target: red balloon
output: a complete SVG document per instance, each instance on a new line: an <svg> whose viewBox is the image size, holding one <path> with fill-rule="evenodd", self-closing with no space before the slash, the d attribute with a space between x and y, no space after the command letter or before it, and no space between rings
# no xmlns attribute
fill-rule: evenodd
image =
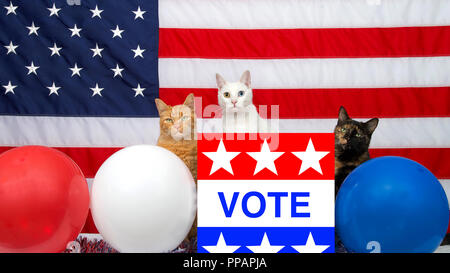
<svg viewBox="0 0 450 273"><path fill-rule="evenodd" d="M68 243L75 240L85 223L89 207L89 192L85 177L80 169L73 160L63 153L54 149L41 146L24 146L7 151L0 155L0 252L60 252L66 249Z"/></svg>

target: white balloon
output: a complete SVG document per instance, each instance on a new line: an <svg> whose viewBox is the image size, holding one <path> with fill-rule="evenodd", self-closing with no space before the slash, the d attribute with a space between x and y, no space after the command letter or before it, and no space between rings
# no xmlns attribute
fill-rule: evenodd
<svg viewBox="0 0 450 273"><path fill-rule="evenodd" d="M173 250L181 243L188 233L193 223L196 212L196 187L189 169L175 154L161 147L149 145L137 145L125 148L115 153L103 163L96 175L93 183L91 195L91 211L96 227L105 240L121 252L167 252Z"/></svg>

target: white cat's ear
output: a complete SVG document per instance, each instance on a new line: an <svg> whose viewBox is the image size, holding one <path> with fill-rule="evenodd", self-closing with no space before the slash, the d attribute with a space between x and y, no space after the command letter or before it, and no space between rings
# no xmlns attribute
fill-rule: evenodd
<svg viewBox="0 0 450 273"><path fill-rule="evenodd" d="M184 104L185 105L192 109L193 111L194 109L194 95L195 94L191 93L186 97Z"/></svg>
<svg viewBox="0 0 450 273"><path fill-rule="evenodd" d="M250 88L251 82L251 80L250 71L246 70L242 75L240 79L240 82L244 84L249 88Z"/></svg>
<svg viewBox="0 0 450 273"><path fill-rule="evenodd" d="M220 75L220 74L216 73L216 82L219 89L223 89L222 88L226 83L225 79Z"/></svg>
<svg viewBox="0 0 450 273"><path fill-rule="evenodd" d="M159 113L161 116L161 113L169 109L169 107L165 102L160 99L156 98L155 101L156 106Z"/></svg>

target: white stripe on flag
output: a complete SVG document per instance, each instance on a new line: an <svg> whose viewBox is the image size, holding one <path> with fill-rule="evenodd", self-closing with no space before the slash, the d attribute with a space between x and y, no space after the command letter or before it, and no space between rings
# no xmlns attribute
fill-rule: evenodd
<svg viewBox="0 0 450 273"><path fill-rule="evenodd" d="M104 240L104 239L101 234L97 233L80 233L79 237L80 236L82 238L87 238L89 240L98 240L96 241Z"/></svg>
<svg viewBox="0 0 450 273"><path fill-rule="evenodd" d="M220 73L226 80L237 81L245 70L251 70L253 88L351 88L416 87L449 86L450 82L449 70L450 64L450 57L416 57L412 58L351 58L317 59L279 59L275 60L213 59L169 58L159 58L159 79L160 87L167 88L216 88L215 73Z"/></svg>
<svg viewBox="0 0 450 273"><path fill-rule="evenodd" d="M444 0L301 0L248 0L244 1L240 0L159 0L159 22L161 28L199 28L238 29L279 28L333 28L376 27L425 26L442 25L450 25L450 1Z"/></svg>
<svg viewBox="0 0 450 273"><path fill-rule="evenodd" d="M94 178L87 178L86 181L87 179L88 189L89 189L89 193L91 193L92 186L93 184Z"/></svg>
<svg viewBox="0 0 450 273"><path fill-rule="evenodd" d="M0 142L2 146L43 145L57 147L122 147L137 144L155 144L159 135L159 118L124 118L102 117L61 117L39 116L0 116Z"/></svg>
<svg viewBox="0 0 450 273"><path fill-rule="evenodd" d="M2 146L43 145L57 147L121 147L138 144L155 144L159 135L159 118L113 118L60 117L15 116L0 116L0 142ZM371 148L441 148L450 147L450 118L384 118L380 120L379 125L373 136ZM280 119L279 124L280 132L289 133L333 132L337 119ZM203 132L221 132L222 119L198 119L198 131Z"/></svg>

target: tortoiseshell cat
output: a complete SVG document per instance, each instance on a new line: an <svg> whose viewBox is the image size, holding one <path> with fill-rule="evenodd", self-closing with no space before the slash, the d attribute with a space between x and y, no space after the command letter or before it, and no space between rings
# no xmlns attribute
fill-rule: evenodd
<svg viewBox="0 0 450 273"><path fill-rule="evenodd" d="M340 106L338 122L334 130L335 138L335 192L336 196L341 185L349 173L361 164L370 159L370 157L368 149L372 135L378 124L378 118L373 118L366 122L359 122L354 120L349 117L344 107Z"/></svg>
<svg viewBox="0 0 450 273"><path fill-rule="evenodd" d="M160 99L154 99L160 116L160 135L158 139L157 145L170 151L177 155L186 165L189 169L194 179L195 183L197 183L197 152L196 129L196 119L194 105L194 96L191 92L186 98L184 103L180 105L170 106ZM188 244L195 249L196 247L192 242L196 239L197 233L197 220L195 220L191 229L187 237Z"/></svg>

